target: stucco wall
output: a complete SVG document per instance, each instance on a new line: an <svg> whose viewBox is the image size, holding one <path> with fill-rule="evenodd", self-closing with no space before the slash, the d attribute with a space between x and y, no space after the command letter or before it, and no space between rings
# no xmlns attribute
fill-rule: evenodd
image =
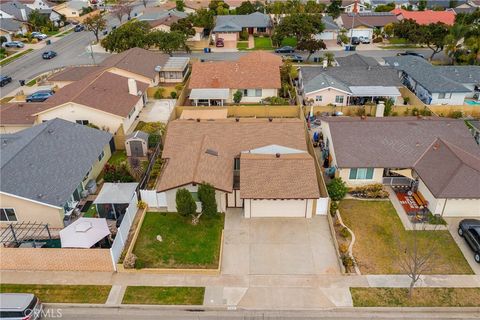
<svg viewBox="0 0 480 320"><path fill-rule="evenodd" d="M350 172L351 168L342 168L337 170L337 173L347 185L353 187L353 186L370 185L368 184L382 183L383 181L383 168L374 168L373 175L372 179L352 179L354 180L349 179Z"/></svg>
<svg viewBox="0 0 480 320"><path fill-rule="evenodd" d="M167 204L167 212L177 212L176 205L176 193L179 188L184 188L191 192L198 192L198 185L194 186L191 184L165 191L166 198ZM217 205L217 210L220 212L226 212L226 201L225 192L220 191L216 190L215 194ZM201 212L201 203L197 201L197 212Z"/></svg>
<svg viewBox="0 0 480 320"><path fill-rule="evenodd" d="M451 105L462 105L464 102L464 98L465 100L466 93L452 93L450 98L446 99L440 99L438 98L439 94L437 93L433 93L432 95L432 99L430 104L435 105L437 104L440 105L446 104Z"/></svg>
<svg viewBox="0 0 480 320"><path fill-rule="evenodd" d="M152 78L147 77L118 68L111 68L107 71L127 78L131 78L141 82L149 84L151 86L152 86L158 83ZM158 75L157 73L156 79L158 82Z"/></svg>
<svg viewBox="0 0 480 320"><path fill-rule="evenodd" d="M327 88L325 89L309 93L304 95L305 102L311 99L313 100L313 105L317 106L324 106L329 104L333 104L339 106L345 106L347 103L347 97L348 95L344 92L337 90L333 88ZM335 102L336 96L343 96L343 103L337 103ZM322 101L316 101L316 96L322 96Z"/></svg>
<svg viewBox="0 0 480 320"><path fill-rule="evenodd" d="M147 93L145 92L143 97L139 97L139 99L135 105L134 107L135 111L130 115L132 116L124 118L123 123L123 127L126 134L129 134L135 130L133 129L135 129L133 125L137 116L143 108L145 104L144 103L144 98L146 103L147 99Z"/></svg>
<svg viewBox="0 0 480 320"><path fill-rule="evenodd" d="M262 89L262 95L258 97L249 97L243 96L241 102L242 103L258 103L263 99L264 99L268 97L277 96L278 91L276 90L278 89ZM241 89L230 89L230 94L229 98L228 103L233 103L233 95L239 90L250 89L254 89L252 88L243 88Z"/></svg>

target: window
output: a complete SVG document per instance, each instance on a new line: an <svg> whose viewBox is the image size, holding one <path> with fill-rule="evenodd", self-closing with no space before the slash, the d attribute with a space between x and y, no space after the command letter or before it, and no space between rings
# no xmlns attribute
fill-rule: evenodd
<svg viewBox="0 0 480 320"><path fill-rule="evenodd" d="M240 158L234 158L234 170L240 170Z"/></svg>
<svg viewBox="0 0 480 320"><path fill-rule="evenodd" d="M451 93L439 93L438 96L439 99L450 99L451 97Z"/></svg>
<svg viewBox="0 0 480 320"><path fill-rule="evenodd" d="M87 120L76 120L76 123L79 124L84 125L88 125L89 123L89 121Z"/></svg>
<svg viewBox="0 0 480 320"><path fill-rule="evenodd" d="M0 208L0 221L17 221L15 210L12 208Z"/></svg>
<svg viewBox="0 0 480 320"><path fill-rule="evenodd" d="M264 27L257 27L257 33L265 33L266 32L266 28Z"/></svg>
<svg viewBox="0 0 480 320"><path fill-rule="evenodd" d="M84 178L85 181L89 176L90 172L91 174L92 167L90 167Z"/></svg>
<svg viewBox="0 0 480 320"><path fill-rule="evenodd" d="M344 96L337 95L335 98L335 103L343 104L344 100Z"/></svg>
<svg viewBox="0 0 480 320"><path fill-rule="evenodd" d="M320 102L322 101L322 96L315 96L315 101Z"/></svg>
<svg viewBox="0 0 480 320"><path fill-rule="evenodd" d="M255 89L255 96L257 97L261 97L262 95L262 89Z"/></svg>
<svg viewBox="0 0 480 320"><path fill-rule="evenodd" d="M190 192L194 200L194 201L198 202L200 201L198 196L198 192Z"/></svg>
<svg viewBox="0 0 480 320"><path fill-rule="evenodd" d="M262 89L243 89L243 96L248 97L261 97L262 95Z"/></svg>
<svg viewBox="0 0 480 320"><path fill-rule="evenodd" d="M350 171L349 179L352 180L368 180L373 178L373 168L351 168Z"/></svg>
<svg viewBox="0 0 480 320"><path fill-rule="evenodd" d="M104 155L104 153L103 149L101 153L98 157L98 161L101 161L103 159Z"/></svg>
<svg viewBox="0 0 480 320"><path fill-rule="evenodd" d="M129 112L128 117L129 120L133 114L134 113L136 109L134 108Z"/></svg>

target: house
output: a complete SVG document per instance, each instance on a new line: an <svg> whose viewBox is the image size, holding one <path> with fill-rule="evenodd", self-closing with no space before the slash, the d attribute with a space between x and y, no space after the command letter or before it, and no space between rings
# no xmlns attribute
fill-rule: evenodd
<svg viewBox="0 0 480 320"><path fill-rule="evenodd" d="M416 11L409 11L402 9L395 8L397 9L392 10L391 13L395 14L398 20L401 21L405 19L410 19L416 21L420 25L426 25L434 23L438 23L440 22L450 26L454 24L456 15L454 11L436 11L432 10Z"/></svg>
<svg viewBox="0 0 480 320"><path fill-rule="evenodd" d="M472 13L479 9L480 7L480 0L471 0L473 1L468 1L462 4L460 4L454 8L451 9L457 14L462 13Z"/></svg>
<svg viewBox="0 0 480 320"><path fill-rule="evenodd" d="M480 150L463 120L434 117L423 118L411 117L360 118L344 117L327 117L321 119L321 127L324 141L328 151L323 153L328 157L328 167L350 187L378 183L390 185L407 185L415 188L425 198L429 210L434 214L439 214L445 217L480 217Z"/></svg>
<svg viewBox="0 0 480 320"><path fill-rule="evenodd" d="M170 32L171 25L177 22L182 19L186 18L188 15L187 13L179 11L175 9L169 10L164 10L161 8L157 8L153 7L155 8L150 8L141 15L137 20L148 22L153 30L159 30L167 32Z"/></svg>
<svg viewBox="0 0 480 320"><path fill-rule="evenodd" d="M15 2L20 3L28 7L33 10L49 9L51 7L50 6L49 2L42 0L1 0L0 2L2 6L7 3L10 2Z"/></svg>
<svg viewBox="0 0 480 320"><path fill-rule="evenodd" d="M27 32L28 30L26 24L20 21L16 20L12 18L0 18L0 35L5 37L8 41L12 41L12 38L17 34L23 34Z"/></svg>
<svg viewBox="0 0 480 320"><path fill-rule="evenodd" d="M69 19L73 18L77 18L80 17L83 8L86 8L90 6L88 2L84 1L71 0L66 2L57 5L53 8L55 11Z"/></svg>
<svg viewBox="0 0 480 320"><path fill-rule="evenodd" d="M241 103L258 103L268 97L277 96L278 91L281 87L280 68L282 61L280 57L271 53L259 51L256 51L242 56L236 60L232 61L219 61L197 62L193 63L192 67L192 71L188 88L191 91L188 98L194 106L209 106L213 105L222 106L233 102L233 95L239 90L243 93Z"/></svg>
<svg viewBox="0 0 480 320"><path fill-rule="evenodd" d="M184 3L184 9L186 13L193 13L201 9L208 9L210 2L210 0L185 0Z"/></svg>
<svg viewBox="0 0 480 320"><path fill-rule="evenodd" d="M197 199L198 184L209 183L215 188L216 200L219 212L224 212L229 208L243 208L244 218L265 217L301 217L310 218L315 210L317 200L320 196L314 165L314 160L307 150L304 125L300 119L236 119L231 118L212 120L175 120L169 123L162 157L165 161L165 166L156 187L157 192L165 198L168 211L176 211L175 197L178 189L185 188Z"/></svg>
<svg viewBox="0 0 480 320"><path fill-rule="evenodd" d="M359 12L361 13L345 13L341 14L337 21L339 25L347 30L347 36L351 38L352 37L365 37L369 39L372 38L374 29L377 28L383 30L385 25L397 22L397 18L394 14L387 12L370 12L366 13Z"/></svg>
<svg viewBox="0 0 480 320"><path fill-rule="evenodd" d="M213 30L213 35L214 39L220 38L227 42L235 44L237 40L239 40L241 32L246 32L250 35L270 35L272 30L272 21L268 15L259 12L255 12L248 15L229 15L217 16L215 26Z"/></svg>
<svg viewBox="0 0 480 320"><path fill-rule="evenodd" d="M480 145L480 120L468 120L467 123L467 125L474 138L478 145Z"/></svg>
<svg viewBox="0 0 480 320"><path fill-rule="evenodd" d="M396 69L404 85L417 95L425 104L436 105L463 105L466 98L471 98L478 97L480 93L480 66L434 66L426 60L419 57L411 56L384 57L386 63Z"/></svg>
<svg viewBox="0 0 480 320"><path fill-rule="evenodd" d="M340 66L336 67L323 68L318 66L306 67L301 67L299 71L299 76L298 89L304 100L304 104L321 106L326 105L346 106L349 105L362 105L370 101L375 103L379 100L391 99L396 103L398 98L401 94L398 89L403 86L394 69L380 65L372 58L363 57L359 55L353 55L342 59L338 58Z"/></svg>
<svg viewBox="0 0 480 320"><path fill-rule="evenodd" d="M357 12L355 13L364 12L370 12L370 10L368 6L364 4L360 1L356 0L352 0L348 1L342 1L342 3L341 7L345 13L350 13Z"/></svg>
<svg viewBox="0 0 480 320"><path fill-rule="evenodd" d="M1 170L2 182L0 186L1 224L13 222L34 222L48 224L50 228L64 228L64 216L71 214L76 205L85 194L86 185L91 180L95 180L109 158L111 154L110 142L113 138L110 133L60 119L53 119L13 134L0 134L1 143L0 148L2 154L1 161Z"/></svg>
<svg viewBox="0 0 480 320"><path fill-rule="evenodd" d="M314 37L318 40L333 40L337 39L338 34L340 30L340 28L336 23L331 16L325 15L322 17L322 21L324 24L324 30L319 34Z"/></svg>
<svg viewBox="0 0 480 320"><path fill-rule="evenodd" d="M365 0L364 3L369 3L372 9L374 9L380 5L386 5L391 3L395 3L395 8L400 8L405 7L412 6L412 10L416 10L416 5L409 0Z"/></svg>
<svg viewBox="0 0 480 320"><path fill-rule="evenodd" d="M0 18L9 18L24 22L28 21L28 15L34 10L19 1L10 1L12 2L1 3L0 10Z"/></svg>

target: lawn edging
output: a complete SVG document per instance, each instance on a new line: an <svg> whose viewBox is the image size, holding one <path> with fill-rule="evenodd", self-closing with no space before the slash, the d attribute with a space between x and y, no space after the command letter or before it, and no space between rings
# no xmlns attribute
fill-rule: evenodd
<svg viewBox="0 0 480 320"><path fill-rule="evenodd" d="M337 218L338 220L341 225L342 226L348 230L352 237L351 241L348 248L348 253L353 260L354 262L354 268L355 272L357 275L361 275L361 273L356 262L356 260L353 254L353 246L356 240L355 234L354 233L349 227L345 225L341 217L340 211L338 208L336 212Z"/></svg>
<svg viewBox="0 0 480 320"><path fill-rule="evenodd" d="M331 235L332 237L335 250L337 257L337 261L341 270L342 274L347 275L345 266L343 265L340 253L339 246L337 239L336 240L335 230L332 217L330 213L327 213L327 218Z"/></svg>
<svg viewBox="0 0 480 320"><path fill-rule="evenodd" d="M142 225L147 212L148 207L144 208L139 221L136 227L136 229L133 236L131 241L129 244L127 251L125 255L125 258L132 254L134 247L135 244L137 240ZM129 270L124 268L123 263L117 263L117 271L118 271L122 270L120 269Z"/></svg>

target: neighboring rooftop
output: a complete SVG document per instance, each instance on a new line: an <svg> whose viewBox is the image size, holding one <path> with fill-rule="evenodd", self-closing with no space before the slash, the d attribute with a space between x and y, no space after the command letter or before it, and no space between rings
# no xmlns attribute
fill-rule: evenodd
<svg viewBox="0 0 480 320"><path fill-rule="evenodd" d="M441 22L447 25L453 25L455 21L455 12L450 10L446 11L436 11L432 10L416 11L410 11L396 8L390 12L397 16L399 20L407 19L411 19L415 21L421 25L426 25L434 23Z"/></svg>
<svg viewBox="0 0 480 320"><path fill-rule="evenodd" d="M49 109L54 107L54 105L49 103L35 103L18 102L14 103L9 103L5 104L0 107L0 125L33 125L35 122L36 118L34 115L38 113Z"/></svg>
<svg viewBox="0 0 480 320"><path fill-rule="evenodd" d="M22 24L23 23L12 18L0 18L0 29L3 30L16 33L16 32L21 31L23 26Z"/></svg>
<svg viewBox="0 0 480 320"><path fill-rule="evenodd" d="M135 195L138 184L139 183L134 182L130 183L104 183L98 195L95 199L93 203L96 204L129 204Z"/></svg>
<svg viewBox="0 0 480 320"><path fill-rule="evenodd" d="M259 27L266 28L271 27L271 21L269 16L265 14L259 12L255 12L248 15L223 15L217 16L216 23L213 32L240 32L244 28L252 27L259 28Z"/></svg>
<svg viewBox="0 0 480 320"><path fill-rule="evenodd" d="M28 20L28 16L33 10L29 7L22 3L18 1L9 1L11 2L6 2L1 4L1 11L2 11L10 15L15 19L21 21L26 21Z"/></svg>
<svg viewBox="0 0 480 320"><path fill-rule="evenodd" d="M143 21L147 21L151 27L156 27L162 25L170 26L175 23L182 19L187 18L188 14L184 12L178 11L174 9L170 10L158 10L162 8L152 8L138 18L138 20Z"/></svg>
<svg viewBox="0 0 480 320"><path fill-rule="evenodd" d="M348 29L355 28L361 26L372 27L383 27L388 24L398 22L397 18L394 14L390 13L382 12L368 12L363 13L345 13L341 14L341 19L344 27Z"/></svg>
<svg viewBox="0 0 480 320"><path fill-rule="evenodd" d="M340 28L331 16L327 15L324 15L322 18L322 22L323 22L325 26L325 30L340 30Z"/></svg>
<svg viewBox="0 0 480 320"><path fill-rule="evenodd" d="M54 119L28 129L12 134L0 134L1 143L0 148L2 154L1 161L1 170L2 182L0 186L0 191L6 193L58 207L62 207L69 199L74 191L83 180L93 164L97 162L100 154L112 138L110 133L60 119Z"/></svg>
<svg viewBox="0 0 480 320"><path fill-rule="evenodd" d="M61 71L55 73L47 79L50 81L59 82L63 81L68 82L72 82L80 80L86 76L94 72L98 72L103 68L99 66L74 66L72 67L67 67Z"/></svg>
<svg viewBox="0 0 480 320"><path fill-rule="evenodd" d="M371 66L372 67L378 66L380 65L376 59L372 57L364 56L357 53L352 54L347 56L335 58L340 67L361 67L359 66L367 67Z"/></svg>

